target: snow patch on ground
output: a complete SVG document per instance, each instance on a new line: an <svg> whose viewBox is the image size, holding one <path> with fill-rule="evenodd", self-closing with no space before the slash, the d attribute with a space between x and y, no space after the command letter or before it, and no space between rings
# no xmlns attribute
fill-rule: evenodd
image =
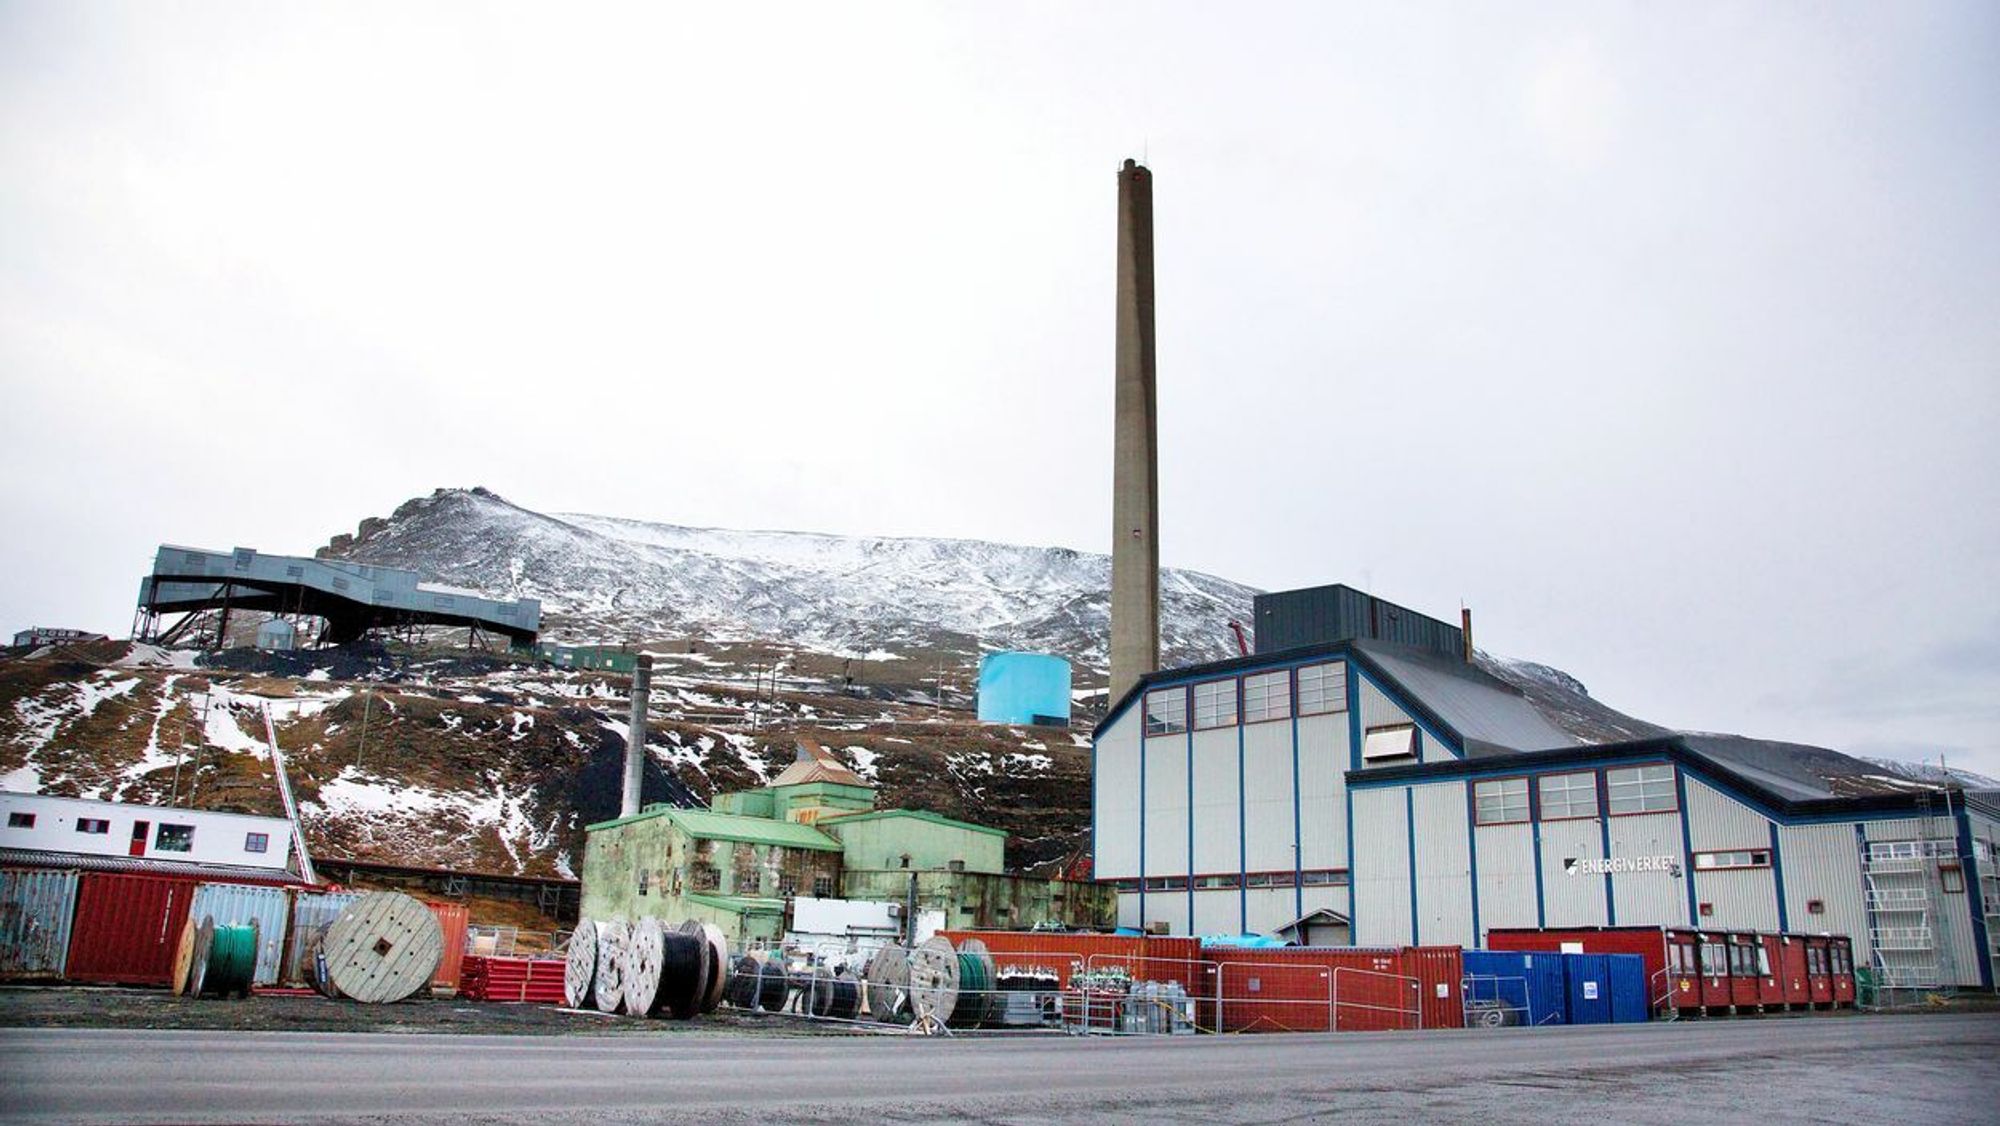
<svg viewBox="0 0 2000 1126"><path fill-rule="evenodd" d="M0 777L0 789L18 793L39 793L41 786L41 776L31 760L20 767Z"/></svg>
<svg viewBox="0 0 2000 1126"><path fill-rule="evenodd" d="M869 748L857 745L844 748L852 760L854 772L861 777L871 782L877 781L877 765L879 758L879 753ZM907 740L896 740L900 742L907 742Z"/></svg>

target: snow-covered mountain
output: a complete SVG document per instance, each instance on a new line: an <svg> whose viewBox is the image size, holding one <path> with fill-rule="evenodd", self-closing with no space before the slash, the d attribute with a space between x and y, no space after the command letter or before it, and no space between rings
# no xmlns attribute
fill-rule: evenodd
<svg viewBox="0 0 2000 1126"><path fill-rule="evenodd" d="M985 647L1056 652L1087 668L1102 669L1107 662L1109 557L1061 548L1026 547L971 540L859 537L790 532L704 529L593 515L536 513L479 488L442 490L404 503L389 518L364 520L356 536L336 536L321 555L414 569L437 581L506 597L533 597L543 601L545 634L555 640L616 641L637 636L776 641L833 653L928 650L970 655ZM1227 622L1250 620L1253 588L1197 572L1165 569L1161 579L1162 662L1177 665L1233 656Z"/></svg>

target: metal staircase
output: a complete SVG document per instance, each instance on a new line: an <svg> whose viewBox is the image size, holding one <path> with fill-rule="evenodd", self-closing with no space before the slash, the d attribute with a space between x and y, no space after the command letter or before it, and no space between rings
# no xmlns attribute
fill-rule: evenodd
<svg viewBox="0 0 2000 1126"><path fill-rule="evenodd" d="M1944 994L1956 992L1958 973L1951 941L1952 925L1942 911L1955 900L1942 895L1940 866L1961 865L1954 823L1949 813L1949 792L1943 793L1947 813L1939 817L1934 796L1926 792L1919 803L1918 839L1866 842L1862 859L1872 965L1881 990Z"/></svg>

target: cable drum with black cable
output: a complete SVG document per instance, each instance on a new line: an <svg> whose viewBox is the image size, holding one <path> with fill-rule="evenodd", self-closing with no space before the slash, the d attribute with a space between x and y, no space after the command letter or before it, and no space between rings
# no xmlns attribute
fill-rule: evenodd
<svg viewBox="0 0 2000 1126"><path fill-rule="evenodd" d="M676 931L664 931L661 936L662 948L659 993L656 1010L682 1020L691 1018L698 1013L701 996L705 988L704 961L709 955L706 939Z"/></svg>
<svg viewBox="0 0 2000 1126"><path fill-rule="evenodd" d="M859 982L850 972L842 971L831 980L831 997L827 1016L837 1020L853 1020L860 1009L861 987Z"/></svg>

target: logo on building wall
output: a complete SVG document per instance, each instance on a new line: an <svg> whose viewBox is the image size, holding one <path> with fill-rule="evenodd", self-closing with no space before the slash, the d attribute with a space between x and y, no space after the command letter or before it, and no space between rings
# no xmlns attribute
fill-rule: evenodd
<svg viewBox="0 0 2000 1126"><path fill-rule="evenodd" d="M1582 858L1572 857L1564 859L1564 871L1571 875L1594 875L1648 872L1664 872L1675 878L1681 877L1681 867L1678 858L1671 855L1652 856L1595 858Z"/></svg>

